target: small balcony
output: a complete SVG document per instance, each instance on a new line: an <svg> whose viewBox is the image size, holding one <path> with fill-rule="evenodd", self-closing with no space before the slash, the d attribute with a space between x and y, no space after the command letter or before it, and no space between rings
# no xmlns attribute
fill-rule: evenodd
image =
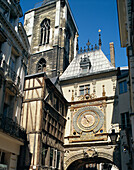
<svg viewBox="0 0 134 170"><path fill-rule="evenodd" d="M24 129L25 128L23 128L11 119L12 118L5 117L2 115L0 115L0 131L2 131L2 132L7 134L11 136L12 137L16 138L22 141L26 139L26 133Z"/></svg>

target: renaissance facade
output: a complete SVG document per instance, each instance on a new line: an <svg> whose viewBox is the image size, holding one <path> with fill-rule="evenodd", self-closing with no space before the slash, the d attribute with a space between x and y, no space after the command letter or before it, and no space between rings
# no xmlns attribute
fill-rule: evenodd
<svg viewBox="0 0 134 170"><path fill-rule="evenodd" d="M88 48L83 51L80 51L76 56L62 75L61 74L60 80L64 95L69 102L69 106L67 116L67 120L65 132L65 141L64 145L65 149L65 164L64 169L70 170L73 169L78 169L80 170L88 168L89 169L120 169L120 161L119 146L111 142L108 136L112 131L114 129L116 133L119 132L119 120L117 96L118 94L117 75L118 71L115 67L114 56L114 48L113 43L110 43L111 60L112 62L111 64L104 54L101 49L101 38L99 41L99 47L90 48L90 44L88 41Z"/></svg>

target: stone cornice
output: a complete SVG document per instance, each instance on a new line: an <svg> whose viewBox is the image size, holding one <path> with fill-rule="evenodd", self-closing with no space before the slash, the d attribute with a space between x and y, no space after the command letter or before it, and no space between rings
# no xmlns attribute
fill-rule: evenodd
<svg viewBox="0 0 134 170"><path fill-rule="evenodd" d="M30 46L29 43L28 39L27 38L26 32L21 22L19 24L19 32L22 36L23 40L25 43L25 48L28 50Z"/></svg>

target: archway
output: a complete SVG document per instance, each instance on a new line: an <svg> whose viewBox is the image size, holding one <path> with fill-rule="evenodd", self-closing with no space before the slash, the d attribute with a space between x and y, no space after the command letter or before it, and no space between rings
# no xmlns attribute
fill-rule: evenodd
<svg viewBox="0 0 134 170"><path fill-rule="evenodd" d="M87 152L83 153L71 156L70 158L66 160L65 165L65 170L119 170L118 164L117 166L116 163L117 162L113 162L113 158L112 155L105 153L99 152L101 153L94 152L90 153Z"/></svg>

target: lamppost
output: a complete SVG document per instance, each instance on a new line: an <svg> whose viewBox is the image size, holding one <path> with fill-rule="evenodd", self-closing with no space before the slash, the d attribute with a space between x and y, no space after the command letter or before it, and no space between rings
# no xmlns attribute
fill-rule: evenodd
<svg viewBox="0 0 134 170"><path fill-rule="evenodd" d="M115 133L115 129L112 129L112 133L109 133L108 136L110 137L111 141L112 144L116 144L117 136L118 138L119 133Z"/></svg>

